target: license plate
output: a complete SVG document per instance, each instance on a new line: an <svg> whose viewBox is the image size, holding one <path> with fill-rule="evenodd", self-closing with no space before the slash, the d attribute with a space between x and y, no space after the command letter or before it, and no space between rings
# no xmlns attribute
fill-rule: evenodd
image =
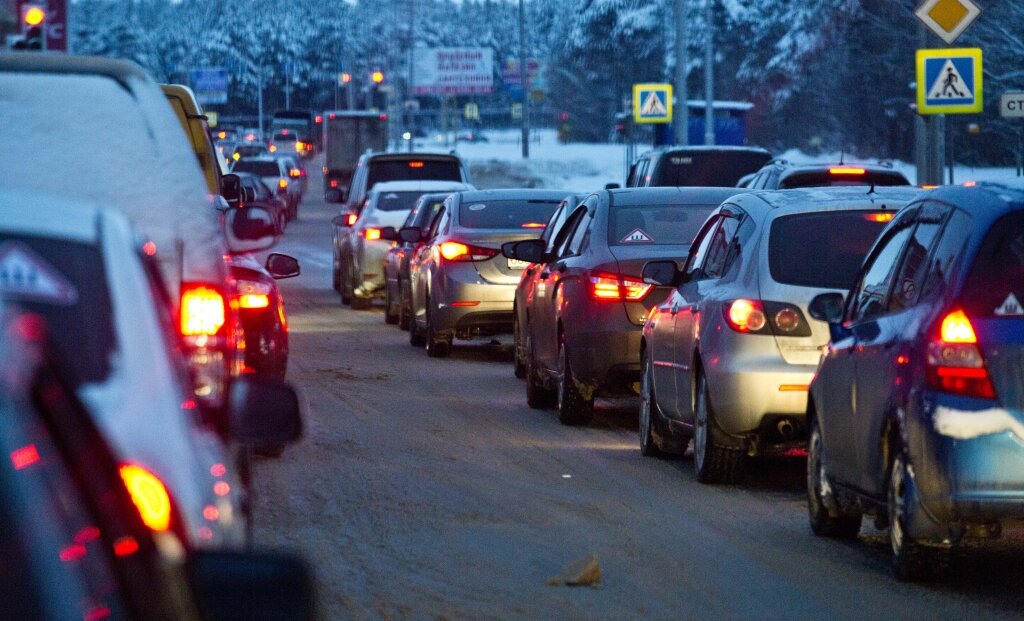
<svg viewBox="0 0 1024 621"><path fill-rule="evenodd" d="M507 260L509 269L520 270L527 268L530 264L529 262L516 259L508 258Z"/></svg>

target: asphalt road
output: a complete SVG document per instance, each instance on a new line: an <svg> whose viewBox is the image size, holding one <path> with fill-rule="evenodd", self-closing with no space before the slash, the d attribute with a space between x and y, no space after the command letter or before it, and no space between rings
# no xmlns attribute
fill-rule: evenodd
<svg viewBox="0 0 1024 621"><path fill-rule="evenodd" d="M456 346L451 359L435 360L408 344L407 333L384 323L381 308L358 312L342 306L330 285L330 219L337 207L322 204L319 178L312 173L307 200L277 249L301 260L303 276L280 283L286 297L292 348L288 375L307 401L306 438L279 458L256 463L256 540L261 546L301 551L316 570L321 615L326 619L1015 619L1024 617L1024 544L1016 538L957 557L945 580L929 585L900 585L890 576L887 537L866 519L859 542L843 543L815 538L806 523L802 458L754 462L743 485L713 488L696 483L691 459L643 459L638 450L634 402L599 403L595 423L585 428L562 427L553 413L527 408L523 383L513 377L509 348L482 344ZM592 555L598 558L603 576L597 587L546 586L566 563Z"/></svg>

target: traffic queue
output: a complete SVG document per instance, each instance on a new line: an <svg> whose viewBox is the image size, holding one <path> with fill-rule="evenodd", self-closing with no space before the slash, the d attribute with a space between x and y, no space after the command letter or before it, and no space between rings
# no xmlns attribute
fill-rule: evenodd
<svg viewBox="0 0 1024 621"><path fill-rule="evenodd" d="M272 252L264 264L253 256L277 243L282 231L275 213L220 164L203 111L187 86L157 84L134 64L114 60L58 55L0 54L1 165L5 171L0 203L0 402L5 462L1 469L4 556L20 561L4 563L4 606L18 606L15 618L313 619L312 576L301 558L253 552L251 461L258 455L274 456L302 436L303 418L296 390L284 381L288 353L286 313L274 280L300 274L296 259ZM43 127L47 139L31 139Z"/></svg>
<svg viewBox="0 0 1024 621"><path fill-rule="evenodd" d="M409 331L409 342L433 357L450 356L453 343L511 335L515 376L524 380L526 402L532 409L554 408L565 425L586 425L593 419L595 398L636 397L641 454L652 457L692 452L696 478L703 483L741 483L745 469L765 467L761 455L807 455L807 509L811 528L820 537L856 538L866 514L889 533L895 577L907 581L932 578L954 548L971 540L996 538L1024 517L1024 189L984 183L926 190L914 187L888 164L829 163L792 165L755 149L674 148L655 150L635 162L624 188L611 187L588 195L547 190L420 187L416 198L408 179L447 179L452 183L471 183L458 166L425 175L422 154L389 154L394 176L377 175L366 204L403 193L404 207L382 227L364 226L362 200L345 204L334 221L335 257L334 285L344 303L384 297L386 322ZM391 242L383 258L354 260L340 251L354 243ZM738 183L738 187L700 187L708 179ZM375 280L357 283L353 272Z"/></svg>

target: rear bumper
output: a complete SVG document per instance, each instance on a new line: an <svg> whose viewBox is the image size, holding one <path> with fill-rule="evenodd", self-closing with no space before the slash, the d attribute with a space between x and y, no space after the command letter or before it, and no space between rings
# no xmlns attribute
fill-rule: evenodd
<svg viewBox="0 0 1024 621"><path fill-rule="evenodd" d="M354 291L355 296L362 298L374 298L383 297L385 284L384 271L384 261L392 242L382 241L363 241L361 248L361 256L358 264L360 272L357 286Z"/></svg>
<svg viewBox="0 0 1024 621"><path fill-rule="evenodd" d="M641 377L640 350L642 327L629 324L620 307L615 309L617 315L606 322L598 321L572 329L567 326L566 331L570 365L576 378L581 382L590 386L601 396L637 395L639 382Z"/></svg>
<svg viewBox="0 0 1024 621"><path fill-rule="evenodd" d="M439 276L435 287L431 292L431 300L436 309L432 317L435 331L441 334L449 333L462 338L511 333L513 328L513 308L516 284L490 284L483 281L472 266L450 266Z"/></svg>

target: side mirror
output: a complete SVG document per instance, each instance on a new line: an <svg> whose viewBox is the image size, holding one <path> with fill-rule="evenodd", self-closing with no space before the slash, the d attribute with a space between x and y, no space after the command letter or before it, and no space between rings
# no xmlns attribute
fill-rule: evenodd
<svg viewBox="0 0 1024 621"><path fill-rule="evenodd" d="M311 569L299 558L292 555L230 551L197 550L187 556L185 572L201 617L210 621L232 620L239 621L312 621L316 618L314 589Z"/></svg>
<svg viewBox="0 0 1024 621"><path fill-rule="evenodd" d="M398 234L394 226L386 226L381 229L380 235L380 239L385 240L392 241L396 241L398 238Z"/></svg>
<svg viewBox="0 0 1024 621"><path fill-rule="evenodd" d="M546 251L546 241L539 239L530 239L517 242L511 245L512 254L511 258L532 263L543 263L547 262Z"/></svg>
<svg viewBox="0 0 1024 621"><path fill-rule="evenodd" d="M267 270L273 278L278 279L292 278L300 275L300 265L298 260L291 256L279 253L271 253L267 258L265 265Z"/></svg>
<svg viewBox="0 0 1024 621"><path fill-rule="evenodd" d="M221 194L231 207L238 207L243 198L241 179L238 175L229 173L222 176L220 186Z"/></svg>
<svg viewBox="0 0 1024 621"><path fill-rule="evenodd" d="M610 183L606 183L604 187L607 190L618 189L622 187L619 183L612 182Z"/></svg>
<svg viewBox="0 0 1024 621"><path fill-rule="evenodd" d="M246 375L233 380L229 395L229 437L243 446L257 448L284 444L296 441L302 436L302 420L297 393L292 386L282 381Z"/></svg>
<svg viewBox="0 0 1024 621"><path fill-rule="evenodd" d="M681 275L677 265L674 261L650 261L645 264L642 271L642 278L645 283L660 286L675 286L681 282Z"/></svg>
<svg viewBox="0 0 1024 621"><path fill-rule="evenodd" d="M231 253L257 252L271 247L277 240L278 230L276 220L268 210L257 206L248 206L244 208L231 209L226 212L224 230L228 248Z"/></svg>
<svg viewBox="0 0 1024 621"><path fill-rule="evenodd" d="M816 296L810 301L808 308L809 313L812 318L831 324L839 324L842 320L844 301L844 297L838 293L824 293Z"/></svg>
<svg viewBox="0 0 1024 621"><path fill-rule="evenodd" d="M398 231L399 238L404 242L411 243L417 243L423 240L423 236L420 229L416 227L404 227Z"/></svg>
<svg viewBox="0 0 1024 621"><path fill-rule="evenodd" d="M501 251L503 256L511 259L515 259L515 246L520 242L516 241L512 241L510 242L506 242L501 245Z"/></svg>

